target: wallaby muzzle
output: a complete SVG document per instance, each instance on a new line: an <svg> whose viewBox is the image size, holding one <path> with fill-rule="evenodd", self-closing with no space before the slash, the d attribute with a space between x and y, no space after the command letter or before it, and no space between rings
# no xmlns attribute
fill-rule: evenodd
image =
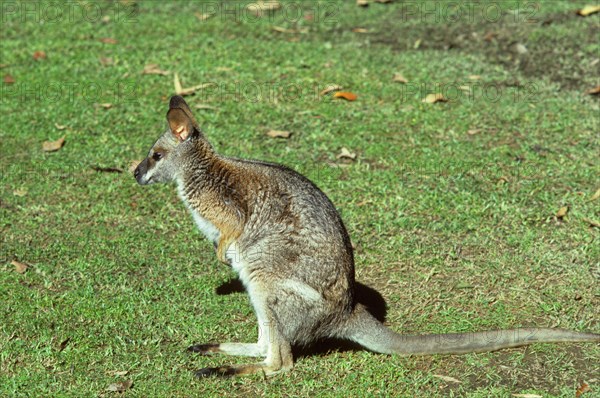
<svg viewBox="0 0 600 398"><path fill-rule="evenodd" d="M146 158L137 166L134 172L134 176L139 185L144 185L148 184L148 181L143 178L146 174L148 170L148 158Z"/></svg>

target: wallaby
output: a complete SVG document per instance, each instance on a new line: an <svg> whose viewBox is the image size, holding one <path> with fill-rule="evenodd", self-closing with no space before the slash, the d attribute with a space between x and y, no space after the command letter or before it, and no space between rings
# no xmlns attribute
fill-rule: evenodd
<svg viewBox="0 0 600 398"><path fill-rule="evenodd" d="M248 293L258 320L259 338L257 344L241 343L201 344L189 347L190 351L206 354L220 353L265 358L263 362L245 365L224 366L199 370L195 375L202 377L213 375L228 376L264 372L267 376L293 368L292 345L304 345L328 338L339 338L352 341L374 352L403 355L457 354L481 352L521 346L536 342L600 342L600 334L545 328L529 328L470 333L404 336L396 333L385 326L356 301L353 251L348 233L335 207L325 194L308 179L287 167L272 163L226 157L218 154L207 140L183 98L179 96L172 96L167 114L168 129L155 143L144 160L137 166L134 175L139 184L176 182L179 195L190 211L198 227L214 245L218 259L235 270Z"/></svg>

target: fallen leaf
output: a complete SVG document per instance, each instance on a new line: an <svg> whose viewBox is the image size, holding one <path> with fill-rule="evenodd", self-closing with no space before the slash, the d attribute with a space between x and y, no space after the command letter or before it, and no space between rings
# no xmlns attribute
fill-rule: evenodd
<svg viewBox="0 0 600 398"><path fill-rule="evenodd" d="M542 398L542 396L541 395L533 394L512 394L513 397L524 398Z"/></svg>
<svg viewBox="0 0 600 398"><path fill-rule="evenodd" d="M343 147L342 146L340 153L337 155L336 156L337 159L348 159L352 160L356 159L356 154L349 151L347 148Z"/></svg>
<svg viewBox="0 0 600 398"><path fill-rule="evenodd" d="M109 66L114 64L113 58L109 57L100 57L99 59L100 63L104 66Z"/></svg>
<svg viewBox="0 0 600 398"><path fill-rule="evenodd" d="M600 94L600 85L599 85L594 88L590 89L586 91L586 94L592 95L596 95Z"/></svg>
<svg viewBox="0 0 600 398"><path fill-rule="evenodd" d="M193 107L196 109L205 110L218 110L218 108L210 105L204 104L197 104Z"/></svg>
<svg viewBox="0 0 600 398"><path fill-rule="evenodd" d="M43 51L35 51L33 54L33 59L36 60L45 59L46 57L46 53Z"/></svg>
<svg viewBox="0 0 600 398"><path fill-rule="evenodd" d="M113 105L110 103L99 103L101 104L97 104L101 107L105 109L109 109L112 108Z"/></svg>
<svg viewBox="0 0 600 398"><path fill-rule="evenodd" d="M9 74L5 74L3 80L5 84L14 84L15 82L15 80L13 76Z"/></svg>
<svg viewBox="0 0 600 398"><path fill-rule="evenodd" d="M467 132L468 135L475 135L481 132L481 129L469 129Z"/></svg>
<svg viewBox="0 0 600 398"><path fill-rule="evenodd" d="M392 80L393 82L404 83L408 83L408 80L400 73L395 73L393 76Z"/></svg>
<svg viewBox="0 0 600 398"><path fill-rule="evenodd" d="M600 228L600 222L586 218L583 218L583 221L587 223L591 226L598 228Z"/></svg>
<svg viewBox="0 0 600 398"><path fill-rule="evenodd" d="M111 19L109 15L105 15L101 18L101 22L105 24L109 23Z"/></svg>
<svg viewBox="0 0 600 398"><path fill-rule="evenodd" d="M221 67L223 66L215 68L216 71L223 72L228 72L233 70L233 68L229 67Z"/></svg>
<svg viewBox="0 0 600 398"><path fill-rule="evenodd" d="M137 167L142 161L140 160L133 160L129 163L128 170L131 173L133 173Z"/></svg>
<svg viewBox="0 0 600 398"><path fill-rule="evenodd" d="M197 91L210 86L214 84L212 83L203 83L205 84L201 84L194 86L181 89L177 94L183 96L185 96L193 94Z"/></svg>
<svg viewBox="0 0 600 398"><path fill-rule="evenodd" d="M429 103L433 104L439 102L447 102L447 99L440 93L434 93L436 94L431 93L433 94L428 94L425 99L424 99L421 101L425 103Z"/></svg>
<svg viewBox="0 0 600 398"><path fill-rule="evenodd" d="M467 77L471 80L480 80L481 78L481 76L479 75L470 75Z"/></svg>
<svg viewBox="0 0 600 398"><path fill-rule="evenodd" d="M178 93L182 91L183 90L182 87L179 77L177 73L175 73L174 76L174 81L175 93Z"/></svg>
<svg viewBox="0 0 600 398"><path fill-rule="evenodd" d="M273 26L272 29L277 32L282 33L306 33L308 32L308 28L296 29L288 29L278 26Z"/></svg>
<svg viewBox="0 0 600 398"><path fill-rule="evenodd" d="M12 260L11 263L14 267L15 265L15 272L19 273L20 274L24 274L27 270L29 267L29 265L25 263L17 261L18 260Z"/></svg>
<svg viewBox="0 0 600 398"><path fill-rule="evenodd" d="M484 40L489 42L493 40L496 35L496 33L494 32L489 32L484 36Z"/></svg>
<svg viewBox="0 0 600 398"><path fill-rule="evenodd" d="M561 219L565 217L569 210L569 208L568 206L564 206L560 208L555 215L557 219Z"/></svg>
<svg viewBox="0 0 600 398"><path fill-rule="evenodd" d="M125 371L113 371L107 372L110 374L116 376L124 376L128 374L130 372L127 370L123 370Z"/></svg>
<svg viewBox="0 0 600 398"><path fill-rule="evenodd" d="M514 46L515 51L519 54L525 54L529 51L528 50L525 45L524 45L521 43L516 43Z"/></svg>
<svg viewBox="0 0 600 398"><path fill-rule="evenodd" d="M100 42L107 44L116 44L119 42L115 39L106 37L104 38L99 39Z"/></svg>
<svg viewBox="0 0 600 398"><path fill-rule="evenodd" d="M257 16L261 16L266 13L273 12L281 8L281 5L278 0L258 0L260 1L252 2L245 7L252 13Z"/></svg>
<svg viewBox="0 0 600 398"><path fill-rule="evenodd" d="M272 138L288 138L291 136L291 132L287 131L279 130L270 130L265 134L268 136Z"/></svg>
<svg viewBox="0 0 600 398"><path fill-rule="evenodd" d="M20 197L23 197L29 192L25 189L17 189L13 191L13 195Z"/></svg>
<svg viewBox="0 0 600 398"><path fill-rule="evenodd" d="M600 187L592 196L590 199L590 201L593 201L598 199L599 197L600 199Z"/></svg>
<svg viewBox="0 0 600 398"><path fill-rule="evenodd" d="M170 74L170 73L171 72L160 69L157 64L149 64L145 66L142 72L142 74L153 74L162 75L164 76Z"/></svg>
<svg viewBox="0 0 600 398"><path fill-rule="evenodd" d="M577 14L581 16L588 16L598 12L600 12L600 5L588 5L577 11Z"/></svg>
<svg viewBox="0 0 600 398"><path fill-rule="evenodd" d="M194 14L198 20L203 21L204 21L210 18L216 14L212 13L202 13L196 12Z"/></svg>
<svg viewBox="0 0 600 398"><path fill-rule="evenodd" d="M418 49L420 46L422 42L422 40L421 39L417 39L414 44L413 47L414 49Z"/></svg>
<svg viewBox="0 0 600 398"><path fill-rule="evenodd" d="M366 28L362 28L358 27L356 28L354 28L353 27L352 32L357 33L368 33L368 30Z"/></svg>
<svg viewBox="0 0 600 398"><path fill-rule="evenodd" d="M357 95L351 92L346 92L338 91L332 96L335 98L342 98L348 101L354 101L357 99Z"/></svg>
<svg viewBox="0 0 600 398"><path fill-rule="evenodd" d="M461 381L455 378L448 376L436 374L433 374L432 376L443 380L449 382L457 383L461 383Z"/></svg>
<svg viewBox="0 0 600 398"><path fill-rule="evenodd" d="M118 173L122 173L123 171L122 169L115 167L108 167L92 166L91 168L96 171L99 172Z"/></svg>
<svg viewBox="0 0 600 398"><path fill-rule="evenodd" d="M471 90L471 86L464 85L460 85L462 86L459 86L459 89L465 92L469 92L470 94Z"/></svg>
<svg viewBox="0 0 600 398"><path fill-rule="evenodd" d="M133 383L132 380L126 380L128 381L114 383L109 385L106 389L107 391L114 392L122 392L132 387Z"/></svg>
<svg viewBox="0 0 600 398"><path fill-rule="evenodd" d="M55 141L45 141L42 146L43 151L48 152L52 152L57 151L62 148L65 142L65 139L66 138L62 137Z"/></svg>
<svg viewBox="0 0 600 398"><path fill-rule="evenodd" d="M67 126L65 125L61 125L57 123L55 123L55 126L57 130L61 131L67 128Z"/></svg>
<svg viewBox="0 0 600 398"><path fill-rule="evenodd" d="M584 381L583 381L580 386L576 389L576 398L579 398L582 394L586 392L591 391L589 384Z"/></svg>
<svg viewBox="0 0 600 398"><path fill-rule="evenodd" d="M66 347L70 341L71 339L69 336L67 339L63 340L60 344L58 348L58 352L62 352Z"/></svg>
<svg viewBox="0 0 600 398"><path fill-rule="evenodd" d="M369 1L367 0L356 0L356 5L360 7L365 7L369 6Z"/></svg>
<svg viewBox="0 0 600 398"><path fill-rule="evenodd" d="M334 85L328 85L325 89L320 92L320 95L323 96L328 94L334 91L338 91L342 89L343 87L338 85L332 84Z"/></svg>

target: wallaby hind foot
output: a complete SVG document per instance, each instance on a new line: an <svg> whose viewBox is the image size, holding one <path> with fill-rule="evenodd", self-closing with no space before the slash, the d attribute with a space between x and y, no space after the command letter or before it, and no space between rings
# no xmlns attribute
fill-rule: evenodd
<svg viewBox="0 0 600 398"><path fill-rule="evenodd" d="M267 348L256 343L214 343L212 344L200 344L191 346L187 348L187 351L197 353L201 355L205 355L222 354L235 356L264 357L267 355Z"/></svg>
<svg viewBox="0 0 600 398"><path fill-rule="evenodd" d="M278 342L270 345L268 350L267 357L263 362L251 364L235 365L226 365L215 367L204 368L195 372L196 376L201 378L214 376L223 377L227 377L239 375L249 375L259 373L270 376L293 369L293 360L290 343L284 342ZM199 347L201 353L205 353L206 346L213 346L208 349L212 349L216 346L220 346L224 344L210 344L206 345L199 345L190 347L191 351L197 352L194 348ZM249 355L245 353L241 354L231 352L241 352L239 351L231 350L226 354L237 355ZM228 345L251 346L256 344L247 344L227 343ZM211 351L224 353L223 351Z"/></svg>

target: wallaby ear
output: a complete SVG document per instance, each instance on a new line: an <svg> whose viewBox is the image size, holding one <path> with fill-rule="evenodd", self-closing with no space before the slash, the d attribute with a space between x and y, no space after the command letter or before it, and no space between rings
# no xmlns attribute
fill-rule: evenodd
<svg viewBox="0 0 600 398"><path fill-rule="evenodd" d="M177 137L179 141L184 141L189 137L197 126L197 124L193 116L189 107L185 101L180 95L171 97L169 106L170 108L167 114L167 118L172 134Z"/></svg>

